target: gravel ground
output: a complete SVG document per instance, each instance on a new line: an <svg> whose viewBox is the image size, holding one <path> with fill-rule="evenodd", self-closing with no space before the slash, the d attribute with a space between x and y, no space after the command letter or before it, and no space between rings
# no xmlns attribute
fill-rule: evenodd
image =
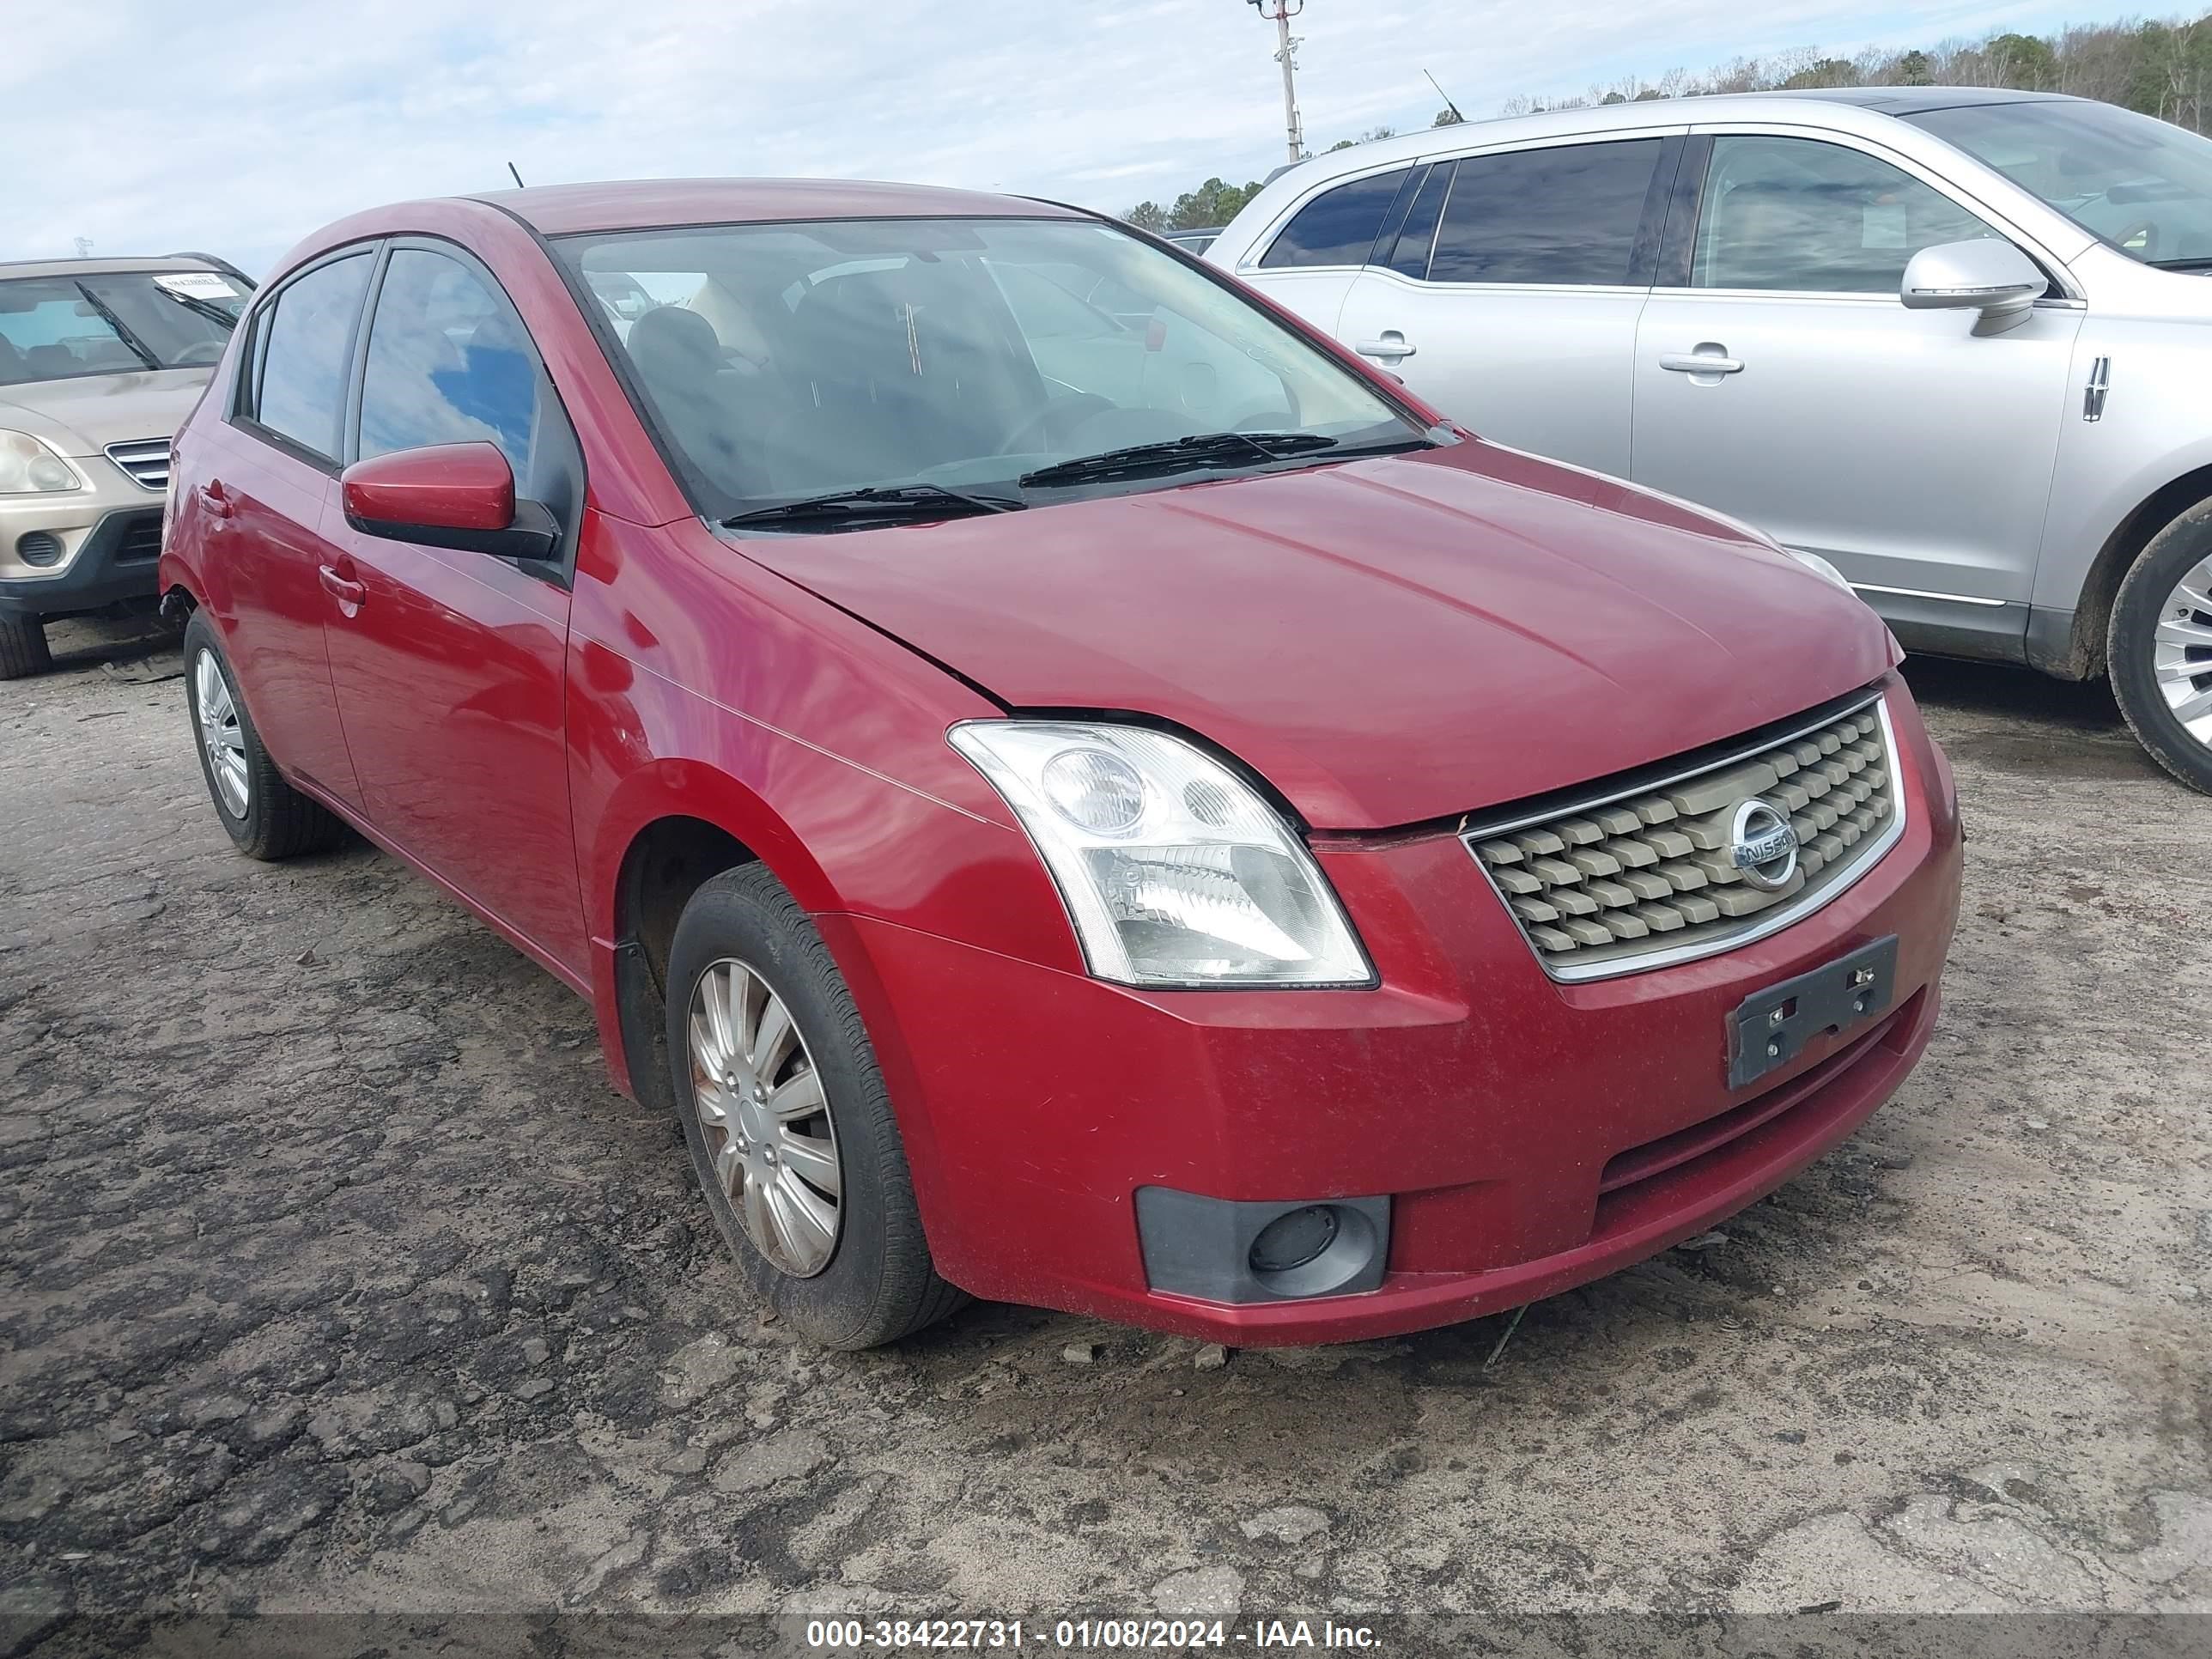
<svg viewBox="0 0 2212 1659"><path fill-rule="evenodd" d="M1528 1312L1495 1362L1504 1320L1358 1346L1207 1357L1190 1344L1012 1306L980 1305L890 1352L825 1357L756 1316L691 1188L677 1128L611 1091L584 1004L368 847L275 867L235 858L213 818L187 742L174 653L118 632L72 629L54 675L0 690L0 1650L33 1648L70 1610L116 1632L156 1611L589 1609L1051 1615L1073 1609L1338 1610L2212 1609L2212 802L2184 793L2137 753L2101 691L1932 663L1912 677L1956 765L1972 840L1946 1015L1917 1075L1856 1139L1716 1235Z"/></svg>

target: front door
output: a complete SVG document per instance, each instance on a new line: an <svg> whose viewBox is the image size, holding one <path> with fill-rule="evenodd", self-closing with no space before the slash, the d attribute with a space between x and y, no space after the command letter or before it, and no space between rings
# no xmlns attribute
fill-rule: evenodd
<svg viewBox="0 0 2212 1659"><path fill-rule="evenodd" d="M1634 481L1744 519L1786 544L1823 555L1904 630L1956 647L1985 634L1995 649L2021 637L2081 312L2043 305L2010 331L1988 334L1972 311L1906 311L1897 298L1906 261L1923 247L2002 234L1932 185L1869 151L1825 140L1740 132L1714 136L1695 229L1682 247L1671 224L1667 263L1679 281L1654 289L1635 343Z"/></svg>
<svg viewBox="0 0 2212 1659"><path fill-rule="evenodd" d="M1630 470L1632 365L1638 320L1650 288L1652 241L1641 234L1663 198L1662 163L1674 160L1665 137L1641 136L1474 155L1431 167L1393 243L1354 281L1334 331L1342 341L1401 378L1413 392L1486 438L1622 477Z"/></svg>
<svg viewBox="0 0 2212 1659"><path fill-rule="evenodd" d="M487 555L380 538L352 529L335 501L325 515L325 536L341 550L325 626L343 721L368 820L378 830L555 962L581 975L586 969L586 939L570 816L564 743L564 672L570 594L557 574ZM483 441L498 445L514 471L518 497L546 501L573 541L583 497L577 444L516 311L485 270L450 246L400 243L391 248L368 325L361 380L356 459L429 445Z"/></svg>

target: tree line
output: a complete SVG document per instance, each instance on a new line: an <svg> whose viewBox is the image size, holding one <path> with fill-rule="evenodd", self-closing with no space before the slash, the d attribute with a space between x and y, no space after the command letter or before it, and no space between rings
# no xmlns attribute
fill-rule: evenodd
<svg viewBox="0 0 2212 1659"><path fill-rule="evenodd" d="M1958 85L2061 92L2116 104L2204 134L2212 128L2212 11L2197 16L2064 27L2046 37L2009 32L1903 51L1869 50L1850 58L1826 56L1810 48L1764 58L1741 58L1698 75L1675 69L1653 81L1635 76L1565 96L1517 95L1501 106L1503 116L1636 101L1734 93L1867 86ZM1149 200L1122 215L1128 222L1154 231L1224 225L1260 191L1261 180L1235 186L1215 176L1165 206ZM1332 151L1396 135L1386 125L1336 143ZM1436 113L1433 126L1455 125L1461 117L1449 107Z"/></svg>

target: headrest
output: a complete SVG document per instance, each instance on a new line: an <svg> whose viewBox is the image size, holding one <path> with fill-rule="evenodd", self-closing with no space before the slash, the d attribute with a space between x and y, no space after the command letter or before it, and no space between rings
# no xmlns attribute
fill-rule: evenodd
<svg viewBox="0 0 2212 1659"><path fill-rule="evenodd" d="M626 346L640 370L650 376L702 377L720 368L721 359L720 342L711 324L698 313L679 306L661 306L641 317L631 327Z"/></svg>

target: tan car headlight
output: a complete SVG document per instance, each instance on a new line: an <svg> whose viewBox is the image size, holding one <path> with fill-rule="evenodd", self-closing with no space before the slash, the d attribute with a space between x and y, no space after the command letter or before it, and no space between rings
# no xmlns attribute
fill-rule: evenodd
<svg viewBox="0 0 2212 1659"><path fill-rule="evenodd" d="M35 436L14 430L0 430L0 495L37 494L76 490L82 486L77 473L63 457Z"/></svg>

